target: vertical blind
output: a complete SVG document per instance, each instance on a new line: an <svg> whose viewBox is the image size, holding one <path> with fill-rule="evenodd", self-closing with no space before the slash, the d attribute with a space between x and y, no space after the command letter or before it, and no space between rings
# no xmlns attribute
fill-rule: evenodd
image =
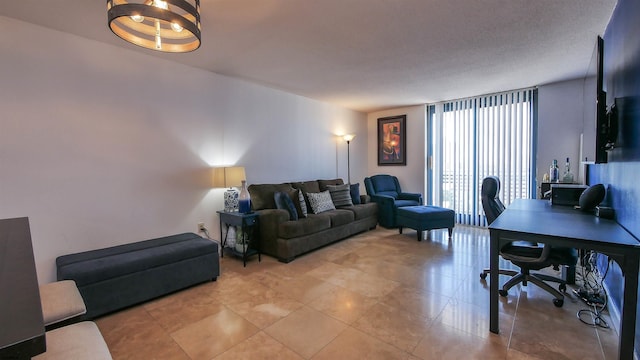
<svg viewBox="0 0 640 360"><path fill-rule="evenodd" d="M455 210L458 223L473 225L487 225L480 199L480 189L483 178L491 175L500 177L502 187L500 197L506 206L517 198L529 198L533 193L533 143L535 131L535 89L523 90L459 100L438 104L436 108L440 107L432 117L431 134L433 147L431 151L435 158L431 197L435 204Z"/></svg>

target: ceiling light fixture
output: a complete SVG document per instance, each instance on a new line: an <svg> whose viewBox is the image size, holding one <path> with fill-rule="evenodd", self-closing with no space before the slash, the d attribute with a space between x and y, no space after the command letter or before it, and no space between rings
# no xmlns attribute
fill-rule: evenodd
<svg viewBox="0 0 640 360"><path fill-rule="evenodd" d="M145 48L165 52L189 52L198 49L201 43L200 0L107 0L108 23L112 32L126 41Z"/></svg>

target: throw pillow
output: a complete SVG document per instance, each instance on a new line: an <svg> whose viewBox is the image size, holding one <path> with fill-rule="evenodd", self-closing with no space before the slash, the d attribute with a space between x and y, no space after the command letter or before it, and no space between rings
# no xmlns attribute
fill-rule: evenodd
<svg viewBox="0 0 640 360"><path fill-rule="evenodd" d="M283 209L288 211L290 216L290 220L298 220L298 216L297 211L293 202L288 194L284 192L277 192L273 194L277 210L278 209Z"/></svg>
<svg viewBox="0 0 640 360"><path fill-rule="evenodd" d="M343 185L327 185L327 189L329 190L332 201L335 207L337 208L339 207L352 206L353 204L350 193L350 187L348 183Z"/></svg>
<svg viewBox="0 0 640 360"><path fill-rule="evenodd" d="M361 204L360 193L359 187L359 183L355 183L357 184L351 184L350 187L350 194L352 201L352 202L354 205Z"/></svg>
<svg viewBox="0 0 640 360"><path fill-rule="evenodd" d="M335 210L335 207L332 201L331 196L329 191L317 193L306 193L309 200L312 211L315 215L326 211Z"/></svg>
<svg viewBox="0 0 640 360"><path fill-rule="evenodd" d="M297 197L298 201L296 202L296 206L300 218L306 218L308 214L308 210L307 208L305 199L302 190L297 190Z"/></svg>

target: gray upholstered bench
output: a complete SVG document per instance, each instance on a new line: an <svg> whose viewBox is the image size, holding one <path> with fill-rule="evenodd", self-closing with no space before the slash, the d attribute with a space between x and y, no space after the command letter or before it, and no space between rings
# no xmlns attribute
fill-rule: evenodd
<svg viewBox="0 0 640 360"><path fill-rule="evenodd" d="M82 318L89 319L173 292L202 282L216 280L220 272L219 265L218 247L216 243L192 233L176 235L79 253L61 256L56 259L58 280L74 280L85 303L87 312Z"/></svg>
<svg viewBox="0 0 640 360"><path fill-rule="evenodd" d="M455 222L455 212L449 209L433 206L409 206L405 207L398 207L396 215L396 223L399 228L400 235L404 227L410 228L417 231L418 242L422 240L422 232L434 229L448 228L449 239L452 235Z"/></svg>

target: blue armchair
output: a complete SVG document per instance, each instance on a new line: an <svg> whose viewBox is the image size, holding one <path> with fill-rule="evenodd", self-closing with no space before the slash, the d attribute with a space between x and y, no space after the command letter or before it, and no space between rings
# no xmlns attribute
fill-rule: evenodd
<svg viewBox="0 0 640 360"><path fill-rule="evenodd" d="M391 228L397 227L396 222L396 210L398 207L422 205L423 203L422 194L416 193L407 193L402 191L396 176L380 174L365 178L364 182L367 193L371 198L371 200L378 204L378 222L382 227Z"/></svg>

